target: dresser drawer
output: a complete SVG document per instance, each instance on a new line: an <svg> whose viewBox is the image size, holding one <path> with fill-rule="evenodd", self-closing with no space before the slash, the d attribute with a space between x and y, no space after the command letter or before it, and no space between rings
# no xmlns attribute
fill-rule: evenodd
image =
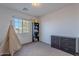
<svg viewBox="0 0 79 59"><path fill-rule="evenodd" d="M59 48L60 42L60 38L55 36L52 36L51 39L51 46L57 48Z"/></svg>
<svg viewBox="0 0 79 59"><path fill-rule="evenodd" d="M74 54L75 54L75 50L74 49L66 48L61 48L61 50L62 50L69 53Z"/></svg>

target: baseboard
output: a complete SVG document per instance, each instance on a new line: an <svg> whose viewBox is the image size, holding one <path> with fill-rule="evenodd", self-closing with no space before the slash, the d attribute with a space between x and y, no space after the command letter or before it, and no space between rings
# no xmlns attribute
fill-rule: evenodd
<svg viewBox="0 0 79 59"><path fill-rule="evenodd" d="M30 42L22 44L23 46L29 44L33 43L34 42Z"/></svg>
<svg viewBox="0 0 79 59"><path fill-rule="evenodd" d="M41 42L50 46L52 45L45 42L41 41L38 42Z"/></svg>

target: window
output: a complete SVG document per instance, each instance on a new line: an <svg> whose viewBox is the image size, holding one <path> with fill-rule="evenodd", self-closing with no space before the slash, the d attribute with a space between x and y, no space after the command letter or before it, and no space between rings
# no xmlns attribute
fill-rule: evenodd
<svg viewBox="0 0 79 59"><path fill-rule="evenodd" d="M27 20L14 17L13 16L13 21L12 22L14 26L16 33L25 33L29 32L29 21Z"/></svg>

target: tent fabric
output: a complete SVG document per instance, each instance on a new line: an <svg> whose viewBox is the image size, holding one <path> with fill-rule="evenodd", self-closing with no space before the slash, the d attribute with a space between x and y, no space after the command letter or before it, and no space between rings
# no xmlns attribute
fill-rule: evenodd
<svg viewBox="0 0 79 59"><path fill-rule="evenodd" d="M12 25L10 25L8 29L8 31L4 40L1 45L0 52L1 56L3 54L11 54L12 55L22 47L20 46L22 46L20 42L14 29Z"/></svg>

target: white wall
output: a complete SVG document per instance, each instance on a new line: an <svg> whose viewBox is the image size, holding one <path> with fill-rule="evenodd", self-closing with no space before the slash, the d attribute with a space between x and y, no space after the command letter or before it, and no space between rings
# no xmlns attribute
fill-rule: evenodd
<svg viewBox="0 0 79 59"><path fill-rule="evenodd" d="M12 20L12 16L21 17L21 18L30 19L29 21L31 21L32 17L33 16L29 16L26 14L24 14L15 10L12 10L2 6L0 6L0 42L2 42L4 40L8 27L10 23L10 20ZM32 31L30 30L29 36L28 34L24 34L18 37L22 37L20 39L22 44L29 42L33 41L32 40ZM32 28L31 25L30 23L30 28Z"/></svg>
<svg viewBox="0 0 79 59"><path fill-rule="evenodd" d="M50 13L44 16L40 19L40 40L46 43L50 44L51 42L51 35L57 35L71 37L77 37L79 33L79 16L78 18L79 14L79 5L77 4L72 4L74 5L70 5L63 8L59 10L54 12L55 13Z"/></svg>

